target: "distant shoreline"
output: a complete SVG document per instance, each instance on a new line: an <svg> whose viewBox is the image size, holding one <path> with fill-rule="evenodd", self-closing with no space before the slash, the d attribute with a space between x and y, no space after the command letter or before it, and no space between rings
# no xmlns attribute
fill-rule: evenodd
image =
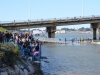
<svg viewBox="0 0 100 75"><path fill-rule="evenodd" d="M70 33L74 33L85 34L92 34L94 32L88 31L67 31L64 33L55 33L57 34L61 34Z"/></svg>

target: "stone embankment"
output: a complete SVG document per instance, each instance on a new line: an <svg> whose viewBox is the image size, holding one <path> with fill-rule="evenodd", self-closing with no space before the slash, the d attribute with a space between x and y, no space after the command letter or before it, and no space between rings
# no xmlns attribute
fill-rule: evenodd
<svg viewBox="0 0 100 75"><path fill-rule="evenodd" d="M23 58L21 64L19 61L19 63L14 65L14 67L6 66L2 67L1 69L0 67L0 75L42 75L42 71L40 69L40 63L36 62L32 63L32 62L28 60L23 60Z"/></svg>
<svg viewBox="0 0 100 75"><path fill-rule="evenodd" d="M40 61L33 61L29 59L29 57L22 56L19 54L19 50L17 45L13 45L15 44L8 42L10 43L6 43L2 44L0 42L0 75L43 75L41 70L40 67Z"/></svg>
<svg viewBox="0 0 100 75"><path fill-rule="evenodd" d="M100 44L100 40L94 40L93 39L92 44Z"/></svg>
<svg viewBox="0 0 100 75"><path fill-rule="evenodd" d="M62 40L60 40L56 38L51 38L39 37L35 37L35 39L37 39L42 42L47 43L56 43L63 44L67 43L65 44L71 43L71 41L66 41L66 42Z"/></svg>

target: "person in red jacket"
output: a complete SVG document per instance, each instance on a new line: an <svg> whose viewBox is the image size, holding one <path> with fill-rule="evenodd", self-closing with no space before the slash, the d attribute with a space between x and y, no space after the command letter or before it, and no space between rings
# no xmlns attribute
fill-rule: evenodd
<svg viewBox="0 0 100 75"><path fill-rule="evenodd" d="M6 33L2 32L2 43L6 42L5 41L5 34Z"/></svg>

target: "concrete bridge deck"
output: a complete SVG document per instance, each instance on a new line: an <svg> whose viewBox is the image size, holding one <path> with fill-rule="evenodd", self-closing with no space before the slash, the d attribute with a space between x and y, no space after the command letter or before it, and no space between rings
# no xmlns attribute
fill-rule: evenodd
<svg viewBox="0 0 100 75"><path fill-rule="evenodd" d="M27 28L28 26L31 27L43 27L56 26L69 25L82 24L95 23L96 23L100 22L100 16L91 16L89 17L77 17L79 18L75 17L71 18L68 17L60 19L56 19L56 18L48 20L42 20L44 19L39 20L31 21L33 20L29 21L31 20L24 21L20 21L20 22L14 20L13 22L0 22L0 26L1 26L5 28L9 27L13 28L17 27L15 28Z"/></svg>
<svg viewBox="0 0 100 75"><path fill-rule="evenodd" d="M90 23L91 24L91 28L93 28L93 39L96 40L96 29L99 28L99 40L100 38L100 16L95 16L93 15L89 17L83 17L79 16L81 17L76 17L70 18L68 17L60 19L56 19L56 18L48 20L44 20L44 19L32 21L33 20L29 21L31 20L24 21L20 21L20 22L14 20L13 22L0 22L0 26L5 28L14 29L22 29L29 28L42 27L46 27L46 31L48 32L48 37L50 38L54 38L55 36L56 26L70 25L83 24L89 24Z"/></svg>

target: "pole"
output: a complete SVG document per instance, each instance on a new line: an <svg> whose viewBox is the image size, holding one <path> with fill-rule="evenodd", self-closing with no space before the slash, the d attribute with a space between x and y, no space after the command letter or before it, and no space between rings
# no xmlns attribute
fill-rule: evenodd
<svg viewBox="0 0 100 75"><path fill-rule="evenodd" d="M84 17L84 4L83 0L82 1L82 17Z"/></svg>
<svg viewBox="0 0 100 75"><path fill-rule="evenodd" d="M28 30L30 34L30 27L31 15L31 3L30 5L31 1L29 0L29 30Z"/></svg>
<svg viewBox="0 0 100 75"><path fill-rule="evenodd" d="M29 18L31 21L31 0L29 0Z"/></svg>

